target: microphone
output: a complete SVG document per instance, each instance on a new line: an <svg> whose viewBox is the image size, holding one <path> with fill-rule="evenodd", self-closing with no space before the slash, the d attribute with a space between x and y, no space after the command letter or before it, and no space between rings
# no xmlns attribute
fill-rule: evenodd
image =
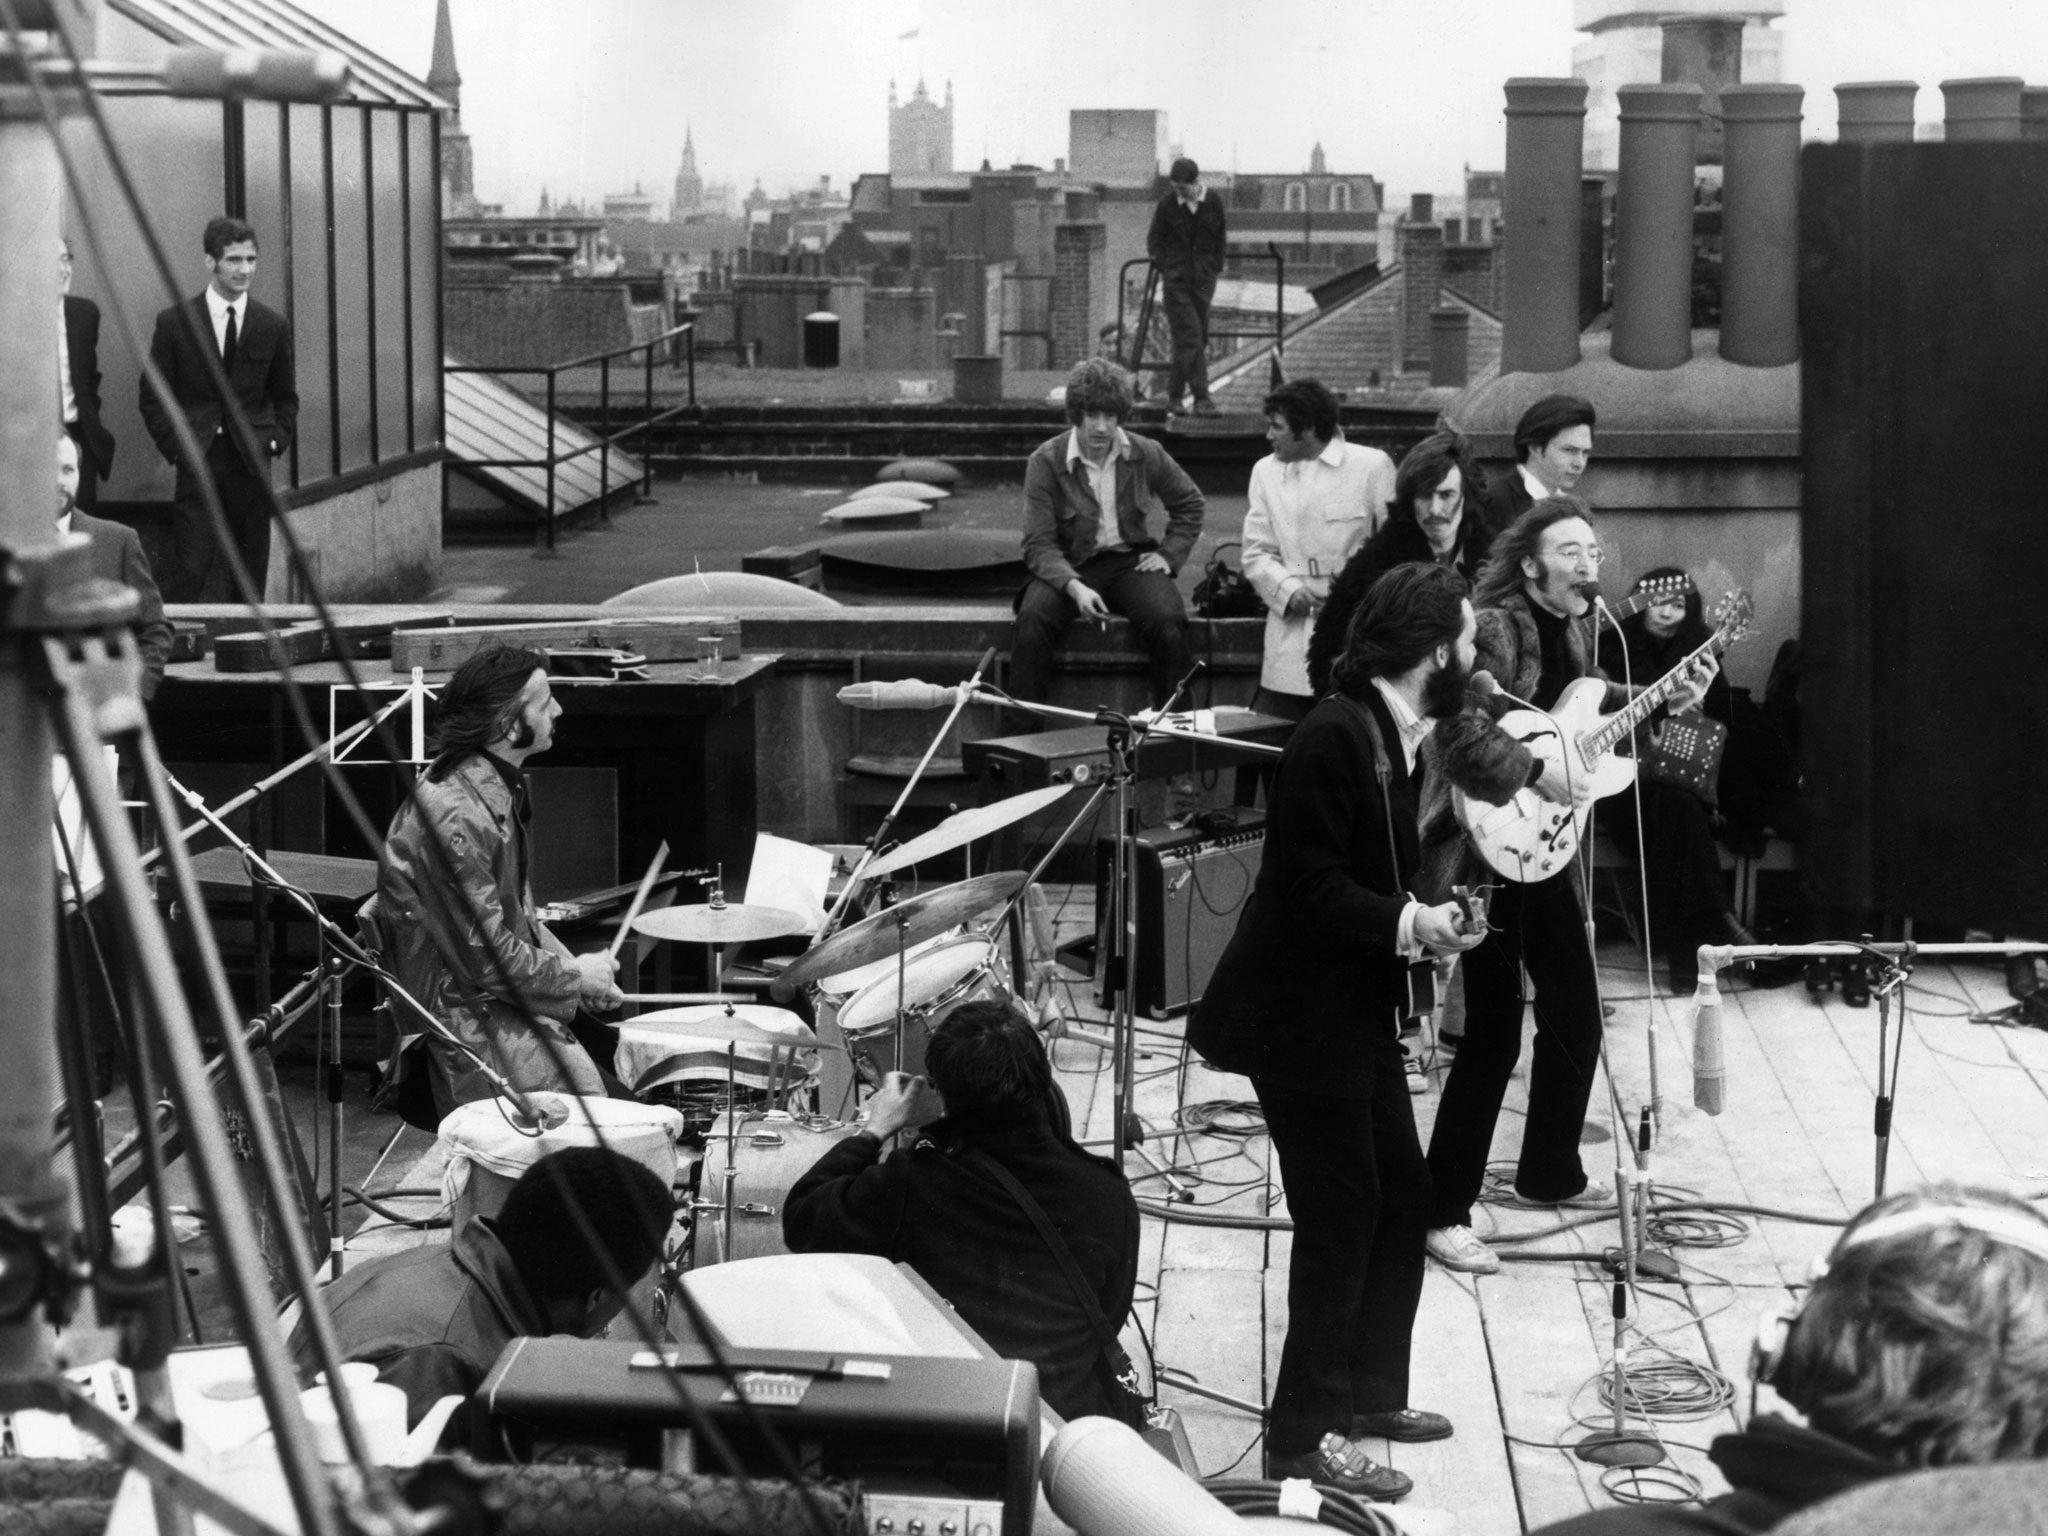
<svg viewBox="0 0 2048 1536"><path fill-rule="evenodd" d="M1708 1114L1719 1116L1725 1105L1725 1071L1720 1014L1721 997L1713 970L1701 970L1695 997L1693 1065L1695 1107Z"/></svg>
<svg viewBox="0 0 2048 1536"><path fill-rule="evenodd" d="M1575 583L1573 589L1578 595L1590 605L1599 605L1604 604L1600 584L1597 579L1589 579Z"/></svg>
<svg viewBox="0 0 2048 1536"><path fill-rule="evenodd" d="M1471 673L1468 679L1468 688L1483 698L1498 697L1525 708L1536 709L1534 704L1504 689L1490 671L1482 669Z"/></svg>
<svg viewBox="0 0 2048 1536"><path fill-rule="evenodd" d="M850 685L838 690L838 702L855 708L869 710L924 710L948 708L960 697L965 685L944 686L909 679L893 682L867 682Z"/></svg>

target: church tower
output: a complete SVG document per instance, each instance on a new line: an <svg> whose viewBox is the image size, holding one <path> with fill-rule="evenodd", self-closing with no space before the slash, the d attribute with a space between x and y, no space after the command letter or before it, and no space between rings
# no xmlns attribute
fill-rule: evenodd
<svg viewBox="0 0 2048 1536"><path fill-rule="evenodd" d="M473 183L473 156L470 141L460 122L460 96L461 78L456 65L449 0L438 0L432 59L426 82L430 90L450 103L441 126L441 169L444 215L450 217L473 217L479 211Z"/></svg>
<svg viewBox="0 0 2048 1536"><path fill-rule="evenodd" d="M953 92L949 81L943 106L932 100L921 77L911 98L899 105L893 80L890 85L889 106L889 172L893 175L923 175L953 171Z"/></svg>
<svg viewBox="0 0 2048 1536"><path fill-rule="evenodd" d="M682 153L681 166L674 182L670 218L679 222L687 216L702 212L704 205L704 187L697 166L691 130L686 125L686 138Z"/></svg>

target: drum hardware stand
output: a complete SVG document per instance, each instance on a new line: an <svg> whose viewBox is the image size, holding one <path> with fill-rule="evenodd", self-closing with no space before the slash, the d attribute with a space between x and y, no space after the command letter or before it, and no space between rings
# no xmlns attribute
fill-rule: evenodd
<svg viewBox="0 0 2048 1536"><path fill-rule="evenodd" d="M1219 741L1213 734L1182 729L1161 723L1204 666L1197 661L1149 722L1106 709L1084 712L999 696L994 701L1047 718L1075 718L1106 727L1113 768L1030 876L1034 881L1108 793L1113 795L1117 832L1112 841L1111 912L1106 923L1099 913L1097 929L1110 935L1109 951L1101 957L1111 996L1113 1095L1111 1144L1120 1155L1132 1151L1166 1184L1170 1201L1192 1202L1192 1191L1144 1145L1151 1137L1130 1107L1135 1081L1136 868L1132 854L1137 838L1137 808L1130 790L1137 781L1140 749L1150 733L1201 741ZM1232 748L1252 747L1278 757L1280 749L1232 741ZM1022 889L1002 915L1007 919L1022 896ZM1080 1144L1103 1144L1099 1139Z"/></svg>

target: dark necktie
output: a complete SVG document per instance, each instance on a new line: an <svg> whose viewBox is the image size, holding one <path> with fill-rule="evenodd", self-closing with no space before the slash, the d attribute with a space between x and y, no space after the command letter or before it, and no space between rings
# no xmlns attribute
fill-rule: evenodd
<svg viewBox="0 0 2048 1536"><path fill-rule="evenodd" d="M231 373L234 365L238 348L238 329L235 309L230 307L227 318L222 353L223 370Z"/></svg>

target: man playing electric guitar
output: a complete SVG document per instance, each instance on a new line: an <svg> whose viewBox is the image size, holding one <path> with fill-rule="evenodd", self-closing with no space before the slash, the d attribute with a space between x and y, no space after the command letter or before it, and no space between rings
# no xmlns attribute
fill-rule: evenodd
<svg viewBox="0 0 2048 1536"><path fill-rule="evenodd" d="M1585 893L1574 862L1566 855L1547 876L1510 878L1494 893L1486 939L1466 955L1467 1031L1445 1085L1428 1153L1433 1190L1427 1250L1448 1268L1493 1273L1500 1261L1471 1231L1471 1206L1479 1195L1503 1098L1521 1046L1524 965L1535 985L1535 1033L1528 1110L1514 1182L1516 1194L1534 1205L1602 1206L1614 1201L1612 1185L1587 1178L1578 1146L1599 1057L1602 1019L1584 918ZM1576 679L1600 679L1585 621L1601 556L1585 503L1556 495L1535 504L1498 537L1475 588L1477 663L1508 693L1547 710ZM1486 872L1451 803L1450 786L1491 805L1505 802L1502 781L1526 786L1554 805L1573 809L1593 795L1593 785L1568 753L1541 753L1497 728L1444 733L1442 792L1425 809L1425 858L1445 889L1452 879L1484 880ZM1712 677L1711 657L1674 698L1675 706ZM1610 710L1628 704L1627 690L1610 683L1603 702Z"/></svg>

